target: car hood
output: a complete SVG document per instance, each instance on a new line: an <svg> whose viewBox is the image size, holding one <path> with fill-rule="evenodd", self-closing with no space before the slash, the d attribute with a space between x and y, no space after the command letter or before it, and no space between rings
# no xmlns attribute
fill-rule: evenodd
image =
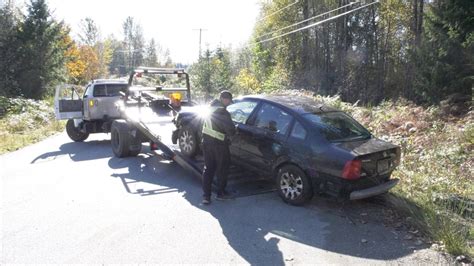
<svg viewBox="0 0 474 266"><path fill-rule="evenodd" d="M382 140L375 138L371 138L371 139L337 143L336 146L341 148L352 152L359 156L384 151L395 148L398 148L398 146Z"/></svg>

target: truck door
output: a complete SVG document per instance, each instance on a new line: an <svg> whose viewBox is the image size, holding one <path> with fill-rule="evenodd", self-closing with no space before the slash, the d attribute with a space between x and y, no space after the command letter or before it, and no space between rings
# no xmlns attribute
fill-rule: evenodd
<svg viewBox="0 0 474 266"><path fill-rule="evenodd" d="M56 87L54 105L55 103L55 114L57 120L72 119L78 119L82 118L83 114L83 102L79 94L82 88L80 86L67 84L61 84Z"/></svg>

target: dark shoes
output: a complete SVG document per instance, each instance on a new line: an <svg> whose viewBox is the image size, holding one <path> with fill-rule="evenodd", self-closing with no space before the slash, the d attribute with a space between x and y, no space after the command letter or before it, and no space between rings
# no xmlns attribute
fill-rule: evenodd
<svg viewBox="0 0 474 266"><path fill-rule="evenodd" d="M216 200L223 201L233 199L230 195L231 194L224 193L223 194L219 194L216 196Z"/></svg>
<svg viewBox="0 0 474 266"><path fill-rule="evenodd" d="M203 198L202 203L204 205L209 205L211 202L209 198Z"/></svg>

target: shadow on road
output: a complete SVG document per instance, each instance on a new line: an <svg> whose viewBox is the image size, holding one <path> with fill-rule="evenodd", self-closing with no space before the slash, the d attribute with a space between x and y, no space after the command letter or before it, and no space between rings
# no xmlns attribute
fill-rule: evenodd
<svg viewBox="0 0 474 266"><path fill-rule="evenodd" d="M31 161L31 164L40 163L38 162L53 160L57 157L67 155L74 161L83 161L99 159L114 156L110 147L110 140L92 140L94 141L80 142L72 142L63 144L60 146L58 151L48 152L40 155Z"/></svg>
<svg viewBox="0 0 474 266"><path fill-rule="evenodd" d="M192 176L173 162L162 160L158 157L141 154L140 157L123 159L112 157L109 161L109 167L122 171L113 175L121 180L127 192L143 196L158 195L163 193L178 192L192 205L209 213L218 221L229 244L236 252L250 264L282 265L288 263L297 262L297 258L290 254L283 255L279 246L283 244L281 240L290 240L305 245L334 253L348 255L363 258L381 260L394 260L405 256L413 252L414 247L403 245L400 240L403 236L403 232L398 232L394 229L384 227L379 219L374 223L359 223L357 217L360 211L374 208L373 204L362 202L339 203L333 200L328 200L322 197L315 197L310 204L304 207L296 207L285 204L278 197L276 192L250 198L241 198L225 202L214 202L208 206L200 206L202 195L200 181ZM378 211L370 215L381 215L381 207L375 207ZM143 188L151 186L150 190ZM296 257L299 251L295 251Z"/></svg>

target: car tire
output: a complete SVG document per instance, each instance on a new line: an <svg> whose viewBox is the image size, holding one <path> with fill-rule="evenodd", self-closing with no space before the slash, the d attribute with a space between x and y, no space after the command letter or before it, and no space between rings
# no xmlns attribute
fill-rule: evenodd
<svg viewBox="0 0 474 266"><path fill-rule="evenodd" d="M126 157L130 155L130 140L129 127L125 120L116 120L112 123L111 130L111 144L113 152L117 157L121 158Z"/></svg>
<svg viewBox="0 0 474 266"><path fill-rule="evenodd" d="M292 205L302 205L311 199L313 195L313 191L312 186L310 180L304 172L298 167L294 165L286 165L279 168L277 172L276 185L277 185L278 193L283 200L284 201Z"/></svg>
<svg viewBox="0 0 474 266"><path fill-rule="evenodd" d="M69 119L66 124L66 131L71 140L72 140L75 142L82 142L88 138L89 134L81 131L76 127L75 126L74 121L73 119Z"/></svg>
<svg viewBox="0 0 474 266"><path fill-rule="evenodd" d="M180 149L181 153L187 157L192 158L197 154L199 147L198 139L196 133L191 127L187 126L184 126L180 128L178 135L178 142Z"/></svg>

